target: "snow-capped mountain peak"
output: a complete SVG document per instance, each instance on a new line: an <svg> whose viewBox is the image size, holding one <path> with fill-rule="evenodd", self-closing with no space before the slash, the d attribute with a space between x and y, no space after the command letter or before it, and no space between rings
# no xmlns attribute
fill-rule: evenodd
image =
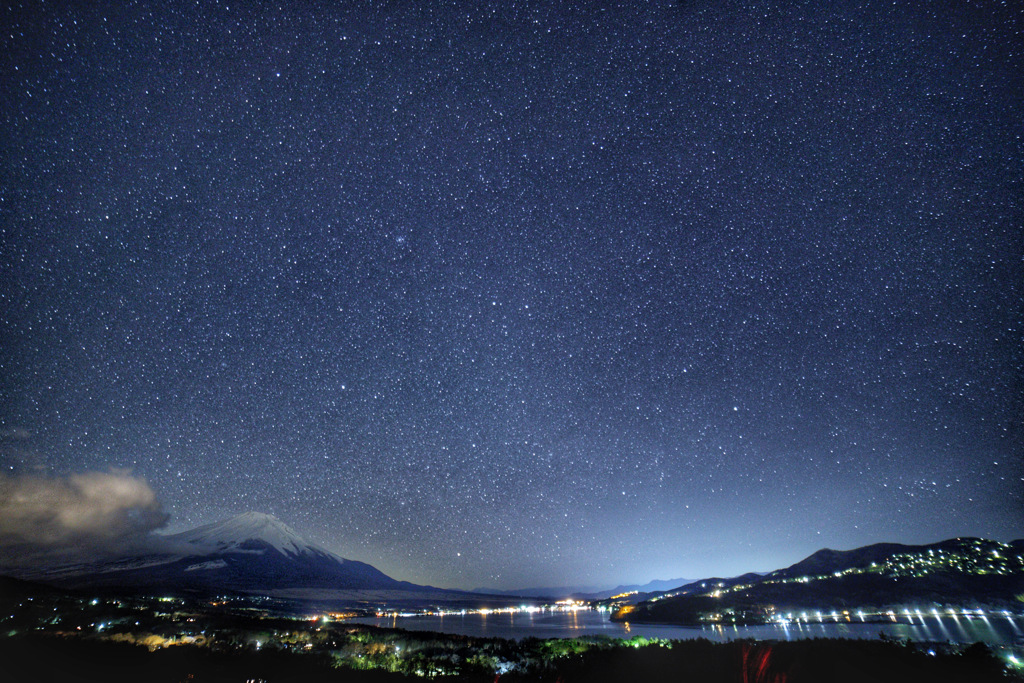
<svg viewBox="0 0 1024 683"><path fill-rule="evenodd" d="M232 518L176 534L152 538L148 552L113 559L49 570L37 578L54 584L75 587L114 587L133 590L173 590L258 593L267 594L280 590L304 589L349 590L353 589L424 590L418 586L397 581L369 564L346 559L308 542L295 531L272 515L248 512Z"/></svg>
<svg viewBox="0 0 1024 683"><path fill-rule="evenodd" d="M192 530L168 537L170 541L192 547L201 552L217 551L262 552L262 550L253 547L255 541L270 547L283 554L294 555L305 553L330 554L326 551L308 542L295 531L272 515L256 512L247 512L226 520L205 525Z"/></svg>

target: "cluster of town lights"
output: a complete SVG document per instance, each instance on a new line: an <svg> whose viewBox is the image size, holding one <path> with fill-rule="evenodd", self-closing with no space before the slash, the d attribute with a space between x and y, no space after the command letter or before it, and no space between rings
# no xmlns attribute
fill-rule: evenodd
<svg viewBox="0 0 1024 683"><path fill-rule="evenodd" d="M908 553L896 554L880 563L872 562L866 566L848 568L825 574L790 577L766 577L759 585L802 584L857 575L874 574L896 578L918 578L941 571L952 571L976 575L1011 575L1024 569L1024 556L1012 554L1012 547L1006 543L957 539L961 545L955 550L938 550L930 549L925 553ZM705 595L716 598L732 593L741 593L756 585L749 583L727 586L722 582L718 582ZM650 602L678 596L682 592L675 591L651 598ZM701 588L707 588L707 583L701 583Z"/></svg>

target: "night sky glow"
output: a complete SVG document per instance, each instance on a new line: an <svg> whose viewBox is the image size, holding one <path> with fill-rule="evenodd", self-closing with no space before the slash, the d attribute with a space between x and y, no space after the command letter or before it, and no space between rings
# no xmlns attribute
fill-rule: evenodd
<svg viewBox="0 0 1024 683"><path fill-rule="evenodd" d="M0 12L2 180L0 184L0 464L6 477L126 471L149 483L178 530L248 510L271 512L315 542L402 579L448 587L604 584L768 571L825 547L844 549L879 541L922 543L964 534L1007 540L1024 535L1023 438L1024 17L1016 3L768 2L154 2L9 2Z"/></svg>

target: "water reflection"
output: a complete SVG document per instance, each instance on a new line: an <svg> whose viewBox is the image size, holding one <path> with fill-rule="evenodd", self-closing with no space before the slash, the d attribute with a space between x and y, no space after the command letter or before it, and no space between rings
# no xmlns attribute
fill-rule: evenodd
<svg viewBox="0 0 1024 683"><path fill-rule="evenodd" d="M881 635L915 641L969 643L980 641L995 645L1011 645L1021 634L1021 626L1013 615L958 615L902 611L883 623L853 621L819 622L817 618L753 626L721 626L687 627L611 622L606 613L588 610L569 612L544 612L516 614L506 612L419 616L388 616L354 619L349 621L386 627L480 636L519 639L530 637L575 637L583 635L602 635L627 638L637 635L651 638L684 639L702 638L722 642L739 639L790 640L809 638L849 638L876 639Z"/></svg>

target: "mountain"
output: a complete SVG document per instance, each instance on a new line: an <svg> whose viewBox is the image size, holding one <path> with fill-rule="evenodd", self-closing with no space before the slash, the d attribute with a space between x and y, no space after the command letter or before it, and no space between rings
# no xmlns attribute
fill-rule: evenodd
<svg viewBox="0 0 1024 683"><path fill-rule="evenodd" d="M700 623L709 622L757 622L771 619L774 614L785 611L818 610L890 609L899 607L976 606L1016 607L1018 596L1024 595L1024 540L1006 543L976 538L955 538L928 545L877 544L846 551L823 549L790 566L764 575L748 574L730 579L709 579L684 586L636 605L622 605L613 618L635 622Z"/></svg>
<svg viewBox="0 0 1024 683"><path fill-rule="evenodd" d="M613 588L605 588L598 586L579 586L545 587L514 589L499 589L475 588L472 592L481 594L556 599L572 598L587 600L601 600L625 593L633 593L642 594L662 592L688 583L692 580L680 578L681 579L653 580L645 584L627 585L619 585Z"/></svg>
<svg viewBox="0 0 1024 683"><path fill-rule="evenodd" d="M300 555L304 553L321 554L327 552L309 543L295 531L272 515L255 512L248 512L226 520L213 523L173 535L164 537L169 543L185 545L203 551L243 551L247 541L256 540L282 554Z"/></svg>
<svg viewBox="0 0 1024 683"><path fill-rule="evenodd" d="M720 577L714 577L686 583L671 590L661 592L658 598L693 595L698 595L712 591L725 589L740 585L754 583L760 580L765 574L751 572L739 576L726 578Z"/></svg>
<svg viewBox="0 0 1024 683"><path fill-rule="evenodd" d="M158 537L155 550L144 553L101 562L52 568L22 577L62 587L154 591L181 591L211 593L236 592L268 592L286 589L379 590L417 591L428 588L395 580L368 564L342 558L305 540L295 531L271 515L248 512L232 518L173 535Z"/></svg>
<svg viewBox="0 0 1024 683"><path fill-rule="evenodd" d="M588 600L604 600L628 594L630 600L637 601L672 590L692 582L691 579L679 578L664 580L653 580L645 584L639 584L619 585L613 588L580 595L576 597Z"/></svg>
<svg viewBox="0 0 1024 683"><path fill-rule="evenodd" d="M602 590L597 586L564 586L560 587L542 587L515 589L502 589L478 588L472 589L472 593L513 597L524 597L550 599L563 599L588 594Z"/></svg>
<svg viewBox="0 0 1024 683"><path fill-rule="evenodd" d="M609 595L601 597L610 597L617 594L632 592L644 593L661 592L668 591L673 589L694 582L692 579L679 578L675 579L663 580L652 580L645 584L637 585L620 585L608 591Z"/></svg>
<svg viewBox="0 0 1024 683"><path fill-rule="evenodd" d="M897 554L913 552L916 547L892 543L880 543L845 551L824 548L789 567L773 572L776 577L785 578L828 573L853 567L869 566L873 562L882 562ZM945 541L931 546L925 546L926 550L943 546L953 541Z"/></svg>

